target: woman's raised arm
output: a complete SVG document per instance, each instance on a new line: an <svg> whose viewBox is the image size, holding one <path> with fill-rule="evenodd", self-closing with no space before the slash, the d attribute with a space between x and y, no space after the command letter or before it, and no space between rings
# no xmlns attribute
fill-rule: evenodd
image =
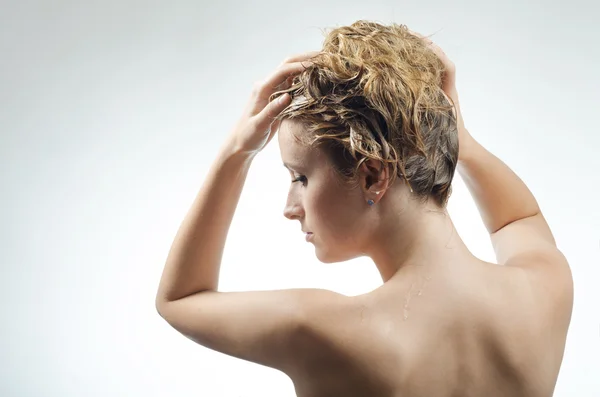
<svg viewBox="0 0 600 397"><path fill-rule="evenodd" d="M428 43L430 47L438 56L445 66L442 89L453 102L456 108L459 140L459 158L457 169L473 198L490 236L499 264L520 267L524 269L533 270L535 274L542 274L558 288L565 287L566 293L572 289L572 281L569 266L565 258L558 249L552 233L533 194L519 177L502 161L477 142L466 129L462 116L455 82L456 78L456 69L453 63L437 45L427 38L415 33Z"/></svg>

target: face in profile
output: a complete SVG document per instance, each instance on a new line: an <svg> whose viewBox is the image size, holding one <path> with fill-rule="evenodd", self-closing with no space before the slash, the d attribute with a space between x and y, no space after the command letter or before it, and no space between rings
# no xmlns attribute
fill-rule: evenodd
<svg viewBox="0 0 600 397"><path fill-rule="evenodd" d="M325 154L319 150L305 146L295 140L293 136L300 136L303 132L304 126L296 121L287 119L282 121L278 133L278 141L282 160L289 172L290 178L290 186L284 210L285 218L299 221L299 238L303 238L301 231L313 233L310 243L314 244L318 259L325 263L339 262L365 255L364 247L367 242L366 238L369 234L369 209L361 189L345 186L333 169Z"/></svg>

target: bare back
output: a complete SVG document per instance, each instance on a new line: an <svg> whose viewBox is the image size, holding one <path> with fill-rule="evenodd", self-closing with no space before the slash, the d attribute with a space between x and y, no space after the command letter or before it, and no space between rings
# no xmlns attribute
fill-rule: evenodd
<svg viewBox="0 0 600 397"><path fill-rule="evenodd" d="M481 261L467 266L440 268L427 274L414 273L392 286L387 284L369 294L348 298L348 304L342 308L328 308L301 331L297 366L289 373L299 397L367 396L372 397L429 396L478 396L523 396L532 397L552 395L562 359L569 319L547 307L539 307L540 300L533 296L527 279L520 270Z"/></svg>

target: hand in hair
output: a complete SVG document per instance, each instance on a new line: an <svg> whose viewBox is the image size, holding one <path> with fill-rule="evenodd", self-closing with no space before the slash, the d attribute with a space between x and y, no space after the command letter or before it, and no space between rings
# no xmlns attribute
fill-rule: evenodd
<svg viewBox="0 0 600 397"><path fill-rule="evenodd" d="M274 120L290 103L290 94L284 94L273 101L272 94L278 91L289 88L293 77L302 72L311 65L310 59L320 52L313 51L290 57L283 61L271 75L264 80L256 83L242 116L236 124L229 138L228 144L233 145L233 149L237 152L253 156L257 154L270 142L278 128L281 120Z"/></svg>
<svg viewBox="0 0 600 397"><path fill-rule="evenodd" d="M421 38L438 57L444 65L444 73L442 79L442 89L448 98L449 97L454 105L456 112L459 143L459 161L464 158L467 148L473 139L469 132L466 129L460 108L460 104L456 87L456 68L454 62L451 61L441 48L430 39L416 32L409 30L411 34Z"/></svg>

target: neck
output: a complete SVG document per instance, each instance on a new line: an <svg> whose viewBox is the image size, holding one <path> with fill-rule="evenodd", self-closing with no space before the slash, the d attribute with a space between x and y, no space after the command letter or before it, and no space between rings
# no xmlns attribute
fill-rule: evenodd
<svg viewBox="0 0 600 397"><path fill-rule="evenodd" d="M387 224L382 224L375 240L371 246L373 250L369 254L377 266L384 283L399 278L416 267L444 265L451 263L460 263L473 260L474 256L470 252L458 234L453 223L446 210L430 205L415 208L405 209L400 217L394 216L383 218L392 220Z"/></svg>

